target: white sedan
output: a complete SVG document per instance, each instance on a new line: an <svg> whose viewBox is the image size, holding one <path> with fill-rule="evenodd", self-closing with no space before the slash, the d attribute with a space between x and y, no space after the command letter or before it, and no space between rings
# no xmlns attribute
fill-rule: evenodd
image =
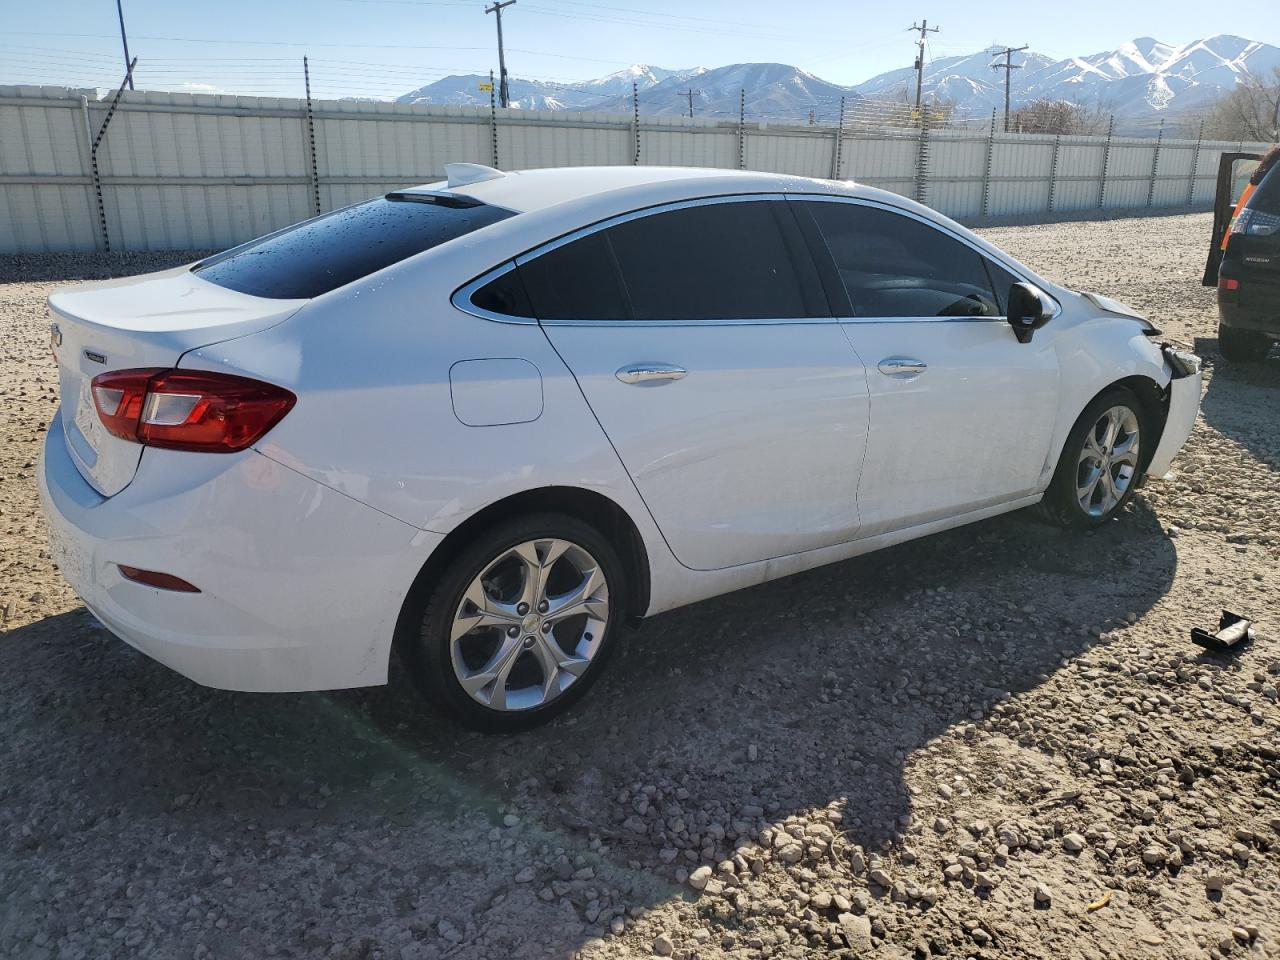
<svg viewBox="0 0 1280 960"><path fill-rule="evenodd" d="M312 219L184 268L59 291L50 298L62 404L45 441L40 487L58 565L94 615L127 642L201 684L240 691L299 691L385 683L393 650L433 702L473 727L509 731L549 719L583 694L599 675L626 621L1030 505L1076 529L1114 518L1147 475L1163 475L1190 433L1201 395L1198 360L1154 339L1153 325L1116 301L1056 286L952 221L902 197L858 185L752 172L640 167L501 171L459 163L445 181L400 191Z"/></svg>

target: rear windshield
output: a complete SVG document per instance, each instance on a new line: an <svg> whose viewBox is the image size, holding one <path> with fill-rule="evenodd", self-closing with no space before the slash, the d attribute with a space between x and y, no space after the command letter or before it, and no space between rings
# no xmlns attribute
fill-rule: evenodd
<svg viewBox="0 0 1280 960"><path fill-rule="evenodd" d="M1246 205L1252 209L1271 214L1280 214L1280 163L1277 163L1264 177L1249 200Z"/></svg>
<svg viewBox="0 0 1280 960"><path fill-rule="evenodd" d="M202 278L223 287L254 296L276 299L311 299L419 253L514 215L511 211L464 198L406 194L391 194L309 220L207 259L192 268Z"/></svg>

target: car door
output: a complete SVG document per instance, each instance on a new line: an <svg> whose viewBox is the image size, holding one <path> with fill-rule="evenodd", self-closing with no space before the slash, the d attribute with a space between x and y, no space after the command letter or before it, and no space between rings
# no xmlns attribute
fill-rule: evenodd
<svg viewBox="0 0 1280 960"><path fill-rule="evenodd" d="M679 562L693 569L716 569L795 553L855 539L858 531L857 484L868 427L866 371L831 313L809 252L787 205L779 196L710 199L639 212L590 229L553 247L518 259L518 270L533 311L575 378Z"/></svg>
<svg viewBox="0 0 1280 960"><path fill-rule="evenodd" d="M1240 197L1262 158L1261 154L1233 152L1222 154L1219 159L1219 166L1215 184L1214 219L1206 265L1201 285L1213 287L1217 285L1219 269L1223 254L1223 240L1232 223Z"/></svg>
<svg viewBox="0 0 1280 960"><path fill-rule="evenodd" d="M968 512L1035 493L1050 455L1050 441L1058 411L1058 370L1051 323L1028 343L1019 343L1003 313L1007 290L1018 278L959 236L904 211L852 199L826 198L791 201L815 247L819 265L848 299L842 307L847 335L869 369L870 430L858 494L863 535L869 536Z"/></svg>

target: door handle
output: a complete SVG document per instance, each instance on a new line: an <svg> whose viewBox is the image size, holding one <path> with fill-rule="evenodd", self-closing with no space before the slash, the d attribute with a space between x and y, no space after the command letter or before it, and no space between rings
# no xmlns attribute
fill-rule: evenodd
<svg viewBox="0 0 1280 960"><path fill-rule="evenodd" d="M878 371L887 376L902 379L913 379L927 370L927 363L917 359L902 357L888 357L879 362Z"/></svg>
<svg viewBox="0 0 1280 960"><path fill-rule="evenodd" d="M674 364L653 362L632 364L618 369L615 375L621 382L629 384L639 384L654 381L671 381L681 379L687 375L687 370Z"/></svg>

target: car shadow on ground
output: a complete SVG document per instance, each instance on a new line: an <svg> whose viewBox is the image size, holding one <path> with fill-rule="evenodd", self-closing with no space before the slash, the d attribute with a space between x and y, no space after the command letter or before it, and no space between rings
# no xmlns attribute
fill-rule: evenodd
<svg viewBox="0 0 1280 960"><path fill-rule="evenodd" d="M1232 363L1219 357L1216 338L1196 338L1195 352L1202 356L1209 356L1213 375L1203 397L1201 410L1206 422L1221 434L1238 442L1273 470L1280 470L1280 450L1270 438L1274 432L1264 427L1280 420L1280 351L1274 348L1266 359L1258 363Z"/></svg>
<svg viewBox="0 0 1280 960"><path fill-rule="evenodd" d="M1122 519L1090 534L1061 533L1020 512L658 616L624 635L610 670L570 716L519 737L489 738L462 731L424 706L398 673L388 687L328 694L244 695L199 688L111 638L81 609L0 635L0 654L26 663L0 682L11 737L0 745L0 768L27 772L0 787L2 826L15 841L15 858L0 874L12 890L70 851L66 831L80 832L64 874L86 855L168 867L194 892L233 911L242 882L274 909L237 919L240 937L221 938L229 956L267 938L305 953L333 945L313 929L320 917L350 915L352 938L368 946L387 934L365 917L377 913L403 921L424 956L470 943L478 955L563 955L600 931L599 902L645 908L681 894L664 855L687 867L732 853L733 821L776 820L831 804L842 810L845 838L872 852L898 837L913 809L901 775L911 754L958 725L981 720L999 699L1032 689L1106 632L1147 611L1170 588L1178 558L1155 517L1139 499ZM112 824L150 825L154 845L122 853ZM368 887L338 881L364 872L375 878ZM551 903L534 897L558 881ZM442 920L458 939L437 940ZM528 866L532 882L512 882Z"/></svg>

